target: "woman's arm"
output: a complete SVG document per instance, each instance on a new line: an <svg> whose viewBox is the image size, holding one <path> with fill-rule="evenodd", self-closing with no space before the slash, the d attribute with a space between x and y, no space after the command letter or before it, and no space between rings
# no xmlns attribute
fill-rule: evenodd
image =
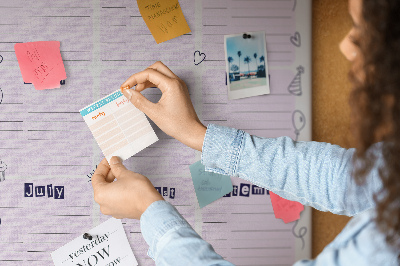
<svg viewBox="0 0 400 266"><path fill-rule="evenodd" d="M373 194L379 190L381 183L376 169L370 174L364 186L358 186L351 176L354 149L346 149L326 143L312 142L297 142L288 137L272 138L265 139L249 135L243 131L210 124L208 128L203 145L202 163L206 166L206 170L226 175L237 176L270 190L284 198L302 203L313 207L319 210L351 216L374 206Z"/></svg>

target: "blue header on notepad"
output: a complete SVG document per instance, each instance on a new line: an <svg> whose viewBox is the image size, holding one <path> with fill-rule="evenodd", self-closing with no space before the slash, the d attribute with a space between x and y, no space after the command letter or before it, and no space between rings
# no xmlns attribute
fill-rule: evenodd
<svg viewBox="0 0 400 266"><path fill-rule="evenodd" d="M124 95L119 91L116 91L116 92L97 102L84 109L80 111L80 114L83 116L87 115L92 112L109 103L122 96Z"/></svg>

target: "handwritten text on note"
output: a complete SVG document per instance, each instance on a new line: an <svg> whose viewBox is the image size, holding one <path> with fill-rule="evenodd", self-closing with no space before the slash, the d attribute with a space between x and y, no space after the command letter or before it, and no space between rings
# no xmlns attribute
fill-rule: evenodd
<svg viewBox="0 0 400 266"><path fill-rule="evenodd" d="M176 0L160 0L154 3L149 3L149 1L143 0L137 0L138 6L141 14L147 26L155 39L157 43L160 43L182 35L190 32L191 31L185 19L180 6L179 2Z"/></svg>
<svg viewBox="0 0 400 266"><path fill-rule="evenodd" d="M24 83L33 83L35 89L39 90L59 88L60 86L60 81L66 79L66 74L62 58L60 52L60 42L56 41L41 41L37 42L18 43L14 46Z"/></svg>

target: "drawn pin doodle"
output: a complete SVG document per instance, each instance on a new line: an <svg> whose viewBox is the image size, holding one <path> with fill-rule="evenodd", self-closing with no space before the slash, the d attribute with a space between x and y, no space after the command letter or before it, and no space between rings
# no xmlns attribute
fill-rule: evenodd
<svg viewBox="0 0 400 266"><path fill-rule="evenodd" d="M293 95L297 96L301 96L302 94L301 75L302 74L304 73L304 68L303 66L299 66L297 69L298 72L291 82L288 87L288 91Z"/></svg>
<svg viewBox="0 0 400 266"><path fill-rule="evenodd" d="M5 181L5 172L7 168L7 166L4 162L0 160L0 182Z"/></svg>
<svg viewBox="0 0 400 266"><path fill-rule="evenodd" d="M306 120L305 116L301 111L297 110L295 110L292 115L292 121L295 131L296 136L295 141L297 141L300 134L300 131L304 128L306 124Z"/></svg>

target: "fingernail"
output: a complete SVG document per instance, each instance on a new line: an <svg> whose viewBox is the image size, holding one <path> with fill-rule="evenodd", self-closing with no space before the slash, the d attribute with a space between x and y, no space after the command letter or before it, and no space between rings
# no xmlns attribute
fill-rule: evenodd
<svg viewBox="0 0 400 266"><path fill-rule="evenodd" d="M120 157L114 156L110 159L110 164L114 164L113 165L117 164L122 163L122 161Z"/></svg>
<svg viewBox="0 0 400 266"><path fill-rule="evenodd" d="M130 100L132 96L132 90L128 89L124 89L126 90L122 90L124 91L122 92L127 99Z"/></svg>

